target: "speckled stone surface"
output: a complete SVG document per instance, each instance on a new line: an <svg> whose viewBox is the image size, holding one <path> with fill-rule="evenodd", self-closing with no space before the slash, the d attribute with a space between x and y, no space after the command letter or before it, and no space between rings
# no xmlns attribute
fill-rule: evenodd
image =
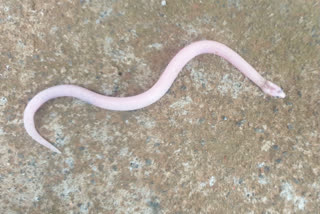
<svg viewBox="0 0 320 214"><path fill-rule="evenodd" d="M187 1L181 0L168 1L154 0L142 1L92 0L36 1L0 0L0 213L18 214L23 213L155 213L270 213L320 213L320 4L319 0L270 0ZM209 39L222 42L237 51L264 76L282 86L287 94L286 99L274 99L266 96L227 62L216 56L208 55L197 57L186 66L170 90L159 102L145 109L129 112L114 112L103 110L72 98L62 98L51 101L44 105L36 115L36 122L39 132L61 150L63 155L52 153L32 140L24 131L22 118L24 109L28 101L39 91L57 84L76 84L107 95L116 96L126 96L141 93L153 85L176 52L189 43L201 39Z"/></svg>

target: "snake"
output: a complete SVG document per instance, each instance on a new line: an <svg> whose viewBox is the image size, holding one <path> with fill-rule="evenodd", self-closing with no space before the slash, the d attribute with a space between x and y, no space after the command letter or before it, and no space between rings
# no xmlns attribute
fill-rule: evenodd
<svg viewBox="0 0 320 214"><path fill-rule="evenodd" d="M46 147L52 151L60 154L61 152L38 133L35 125L34 116L38 109L47 101L60 97L71 97L76 98L103 109L118 111L128 111L140 109L148 106L154 103L164 96L171 86L184 66L192 59L197 56L203 54L213 54L222 57L235 67L244 75L254 83L266 94L276 98L285 98L286 95L282 89L277 85L265 79L246 61L237 53L230 48L223 44L215 41L207 40L200 40L190 44L181 49L171 60L156 83L151 88L144 92L137 95L125 97L117 97L102 95L82 87L76 85L66 84L53 86L39 92L28 102L24 112L23 119L25 130L33 140Z"/></svg>

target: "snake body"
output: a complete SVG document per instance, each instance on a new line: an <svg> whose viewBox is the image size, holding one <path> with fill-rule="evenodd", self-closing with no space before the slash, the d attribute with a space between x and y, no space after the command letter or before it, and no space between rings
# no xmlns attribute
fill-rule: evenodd
<svg viewBox="0 0 320 214"><path fill-rule="evenodd" d="M239 55L234 51L225 45L214 41L203 40L192 43L180 50L172 59L169 63L157 82L148 90L138 95L127 97L115 97L105 96L75 85L59 85L48 88L40 92L31 99L27 105L24 112L24 126L28 134L37 142L55 152L60 153L60 151L41 136L36 129L34 121L34 116L36 112L43 104L49 100L60 97L75 97L98 107L109 110L122 111L127 111L139 109L149 106L157 101L167 92L182 69L190 60L199 55L208 53L220 56L228 61L253 82L265 93L273 97L284 98L285 94L280 87L265 79L248 63Z"/></svg>

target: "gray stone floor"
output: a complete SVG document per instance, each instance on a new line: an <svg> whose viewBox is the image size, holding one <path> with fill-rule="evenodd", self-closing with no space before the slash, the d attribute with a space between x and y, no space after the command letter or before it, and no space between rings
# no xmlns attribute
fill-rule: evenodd
<svg viewBox="0 0 320 214"><path fill-rule="evenodd" d="M0 213L183 213L320 213L320 54L320 2L316 0L273 0L269 1L251 0L206 1L196 0L147 0L142 1L90 0L40 0L36 1L0 0L0 160ZM36 115L38 131L63 152L60 156L49 151L32 140L24 131L22 116L28 100L41 90L57 84L76 84L101 93L113 96L128 96L143 92L154 84L169 61L183 47L195 40L208 39L222 42L238 52L265 77L283 87L288 96L284 99L274 99L266 96L231 65L217 56L205 55L192 60L184 69L168 93L157 103L147 108L131 112L114 112L103 110L72 98L62 98L47 102Z"/></svg>

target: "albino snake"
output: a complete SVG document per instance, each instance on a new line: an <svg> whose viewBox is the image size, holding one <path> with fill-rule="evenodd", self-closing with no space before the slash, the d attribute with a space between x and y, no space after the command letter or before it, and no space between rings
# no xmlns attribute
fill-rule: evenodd
<svg viewBox="0 0 320 214"><path fill-rule="evenodd" d="M138 95L127 97L113 97L101 95L84 88L74 85L60 85L51 87L40 92L30 100L24 112L24 126L27 132L34 140L53 151L58 153L62 153L57 148L52 145L39 134L35 128L34 117L37 110L47 101L58 97L74 97L80 99L98 107L105 109L119 111L129 111L143 108L152 104L159 100L168 90L171 86L179 73L186 64L193 58L201 54L210 53L223 57L237 68L247 77L258 86L260 87L263 92L274 97L284 98L285 94L280 87L271 82L266 80L250 65L240 56L235 52L223 44L213 41L204 40L195 42L187 46L178 52L169 63L157 82L148 90Z"/></svg>

